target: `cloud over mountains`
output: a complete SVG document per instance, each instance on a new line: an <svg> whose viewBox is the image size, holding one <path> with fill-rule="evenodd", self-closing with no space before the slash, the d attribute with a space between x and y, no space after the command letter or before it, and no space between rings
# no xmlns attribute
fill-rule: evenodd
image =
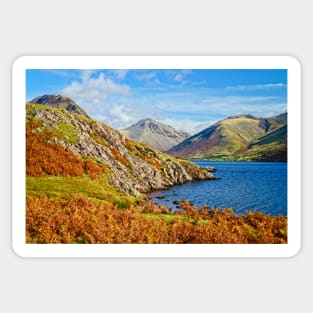
<svg viewBox="0 0 313 313"><path fill-rule="evenodd" d="M119 129L126 128L141 119L152 118L169 125L192 134L211 124L215 121L232 115L245 114L252 114L260 116L267 116L274 115L287 111L287 85L283 75L278 75L276 81L272 80L273 70L267 80L259 81L258 73L250 74L249 78L241 79L233 78L227 73L212 73L208 70L170 69L166 70L158 69L142 70L114 69L100 70L55 70L40 71L45 75L45 81L49 74L55 81L58 77L58 83L63 82L63 87L54 91L74 99L78 103L94 118L102 121ZM247 73L240 73L243 77ZM42 94L37 90L35 94Z"/></svg>

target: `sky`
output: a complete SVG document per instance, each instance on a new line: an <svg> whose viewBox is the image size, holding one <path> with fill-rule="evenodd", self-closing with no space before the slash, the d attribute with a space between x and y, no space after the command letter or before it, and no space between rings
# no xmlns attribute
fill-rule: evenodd
<svg viewBox="0 0 313 313"><path fill-rule="evenodd" d="M103 69L82 70L66 69L28 69L26 73L26 100L30 101L35 97L45 94L60 94L71 98L93 118L104 122L117 129L122 129L130 126L141 119L150 118L187 132L193 134L211 125L217 121L232 116L242 114L250 114L262 117L267 117L287 112L287 70L265 69L234 70L186 69L165 69L128 70L124 69L117 70Z"/></svg>

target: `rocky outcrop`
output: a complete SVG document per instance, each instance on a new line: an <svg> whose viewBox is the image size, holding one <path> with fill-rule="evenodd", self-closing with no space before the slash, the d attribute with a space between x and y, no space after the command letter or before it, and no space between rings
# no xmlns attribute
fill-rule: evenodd
<svg viewBox="0 0 313 313"><path fill-rule="evenodd" d="M177 159L154 149L147 145L138 143L129 139L116 130L103 123L95 121L81 114L72 114L65 109L39 106L32 104L27 104L27 118L30 119L40 120L42 128L50 130L57 135L50 140L58 144L78 155L85 157L89 157L99 162L106 164L110 169L109 181L111 185L126 194L130 195L139 196L145 193L170 187L176 184L181 184L195 180L214 179L214 176L206 170L186 161Z"/></svg>

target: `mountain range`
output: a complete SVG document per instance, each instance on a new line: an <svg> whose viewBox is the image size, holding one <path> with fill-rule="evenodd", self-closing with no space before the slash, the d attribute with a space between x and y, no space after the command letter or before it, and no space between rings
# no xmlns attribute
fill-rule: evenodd
<svg viewBox="0 0 313 313"><path fill-rule="evenodd" d="M166 151L175 146L191 135L188 133L174 129L173 127L164 124L149 118L138 121L138 122L133 125L121 131L121 133L130 138L136 141L147 144L161 151Z"/></svg>
<svg viewBox="0 0 313 313"><path fill-rule="evenodd" d="M171 155L184 158L222 160L244 160L267 161L287 161L287 113L282 114L268 118L261 118L250 115L240 115L227 118L218 122L198 133L186 139L177 145L166 151Z"/></svg>
<svg viewBox="0 0 313 313"><path fill-rule="evenodd" d="M122 134L134 140L141 142L172 155L178 157L188 159L234 160L257 161L287 161L287 112L279 115L267 118L262 118L247 114L229 117L216 123L194 135L190 136L186 133L175 129L172 127L151 119L144 119L129 127L121 131Z"/></svg>

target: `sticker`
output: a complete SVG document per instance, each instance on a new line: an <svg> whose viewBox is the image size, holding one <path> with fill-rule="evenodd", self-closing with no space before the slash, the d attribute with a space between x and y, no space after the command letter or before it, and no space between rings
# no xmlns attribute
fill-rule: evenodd
<svg viewBox="0 0 313 313"><path fill-rule="evenodd" d="M21 257L156 257L291 257L298 253L301 245L301 71L299 62L290 56L24 56L17 59L13 65L12 142L12 231L13 250Z"/></svg>

